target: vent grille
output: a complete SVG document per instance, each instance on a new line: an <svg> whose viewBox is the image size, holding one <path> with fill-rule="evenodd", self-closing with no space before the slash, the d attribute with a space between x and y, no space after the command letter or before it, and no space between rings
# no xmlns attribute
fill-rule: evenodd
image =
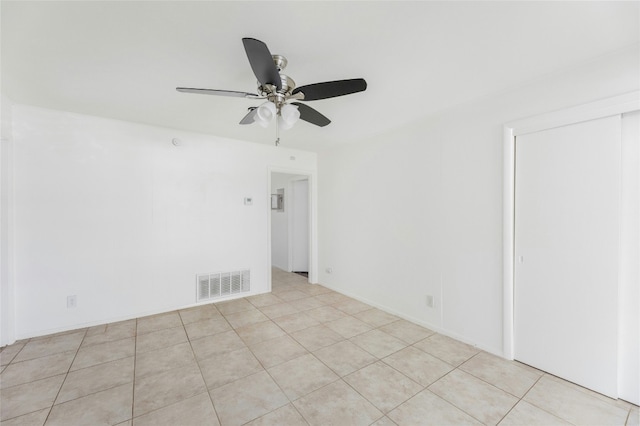
<svg viewBox="0 0 640 426"><path fill-rule="evenodd" d="M197 275L197 301L207 300L244 292L250 291L250 270L242 270L238 271L213 273L207 274L201 274Z"/></svg>

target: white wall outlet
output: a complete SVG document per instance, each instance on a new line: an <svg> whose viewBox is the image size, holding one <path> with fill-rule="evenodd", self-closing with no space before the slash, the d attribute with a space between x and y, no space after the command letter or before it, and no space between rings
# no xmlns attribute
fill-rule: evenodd
<svg viewBox="0 0 640 426"><path fill-rule="evenodd" d="M75 295L69 295L71 296L67 296L67 308L75 308L77 305L77 296Z"/></svg>
<svg viewBox="0 0 640 426"><path fill-rule="evenodd" d="M253 200L252 197L245 197L244 200L244 204L247 205L251 205L253 204Z"/></svg>
<svg viewBox="0 0 640 426"><path fill-rule="evenodd" d="M330 267L327 267L325 270L325 271L327 274L331 274L333 271L334 270Z"/></svg>
<svg viewBox="0 0 640 426"><path fill-rule="evenodd" d="M427 295L426 298L426 303L427 307L433 308L434 306L434 299L433 295Z"/></svg>

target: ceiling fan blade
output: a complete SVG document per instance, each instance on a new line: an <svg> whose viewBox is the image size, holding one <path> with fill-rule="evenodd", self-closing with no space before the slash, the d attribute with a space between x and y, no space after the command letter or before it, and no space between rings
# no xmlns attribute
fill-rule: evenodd
<svg viewBox="0 0 640 426"><path fill-rule="evenodd" d="M304 94L304 101L309 101L329 98L346 95L363 91L367 89L367 84L365 80L361 78L357 79L342 80L327 82L312 84L298 87L291 93L294 95L300 92Z"/></svg>
<svg viewBox="0 0 640 426"><path fill-rule="evenodd" d="M260 96L255 94L244 92L210 89L188 88L181 87L177 87L176 90L180 92L187 93L203 94L212 95L233 97L256 98L261 98Z"/></svg>
<svg viewBox="0 0 640 426"><path fill-rule="evenodd" d="M331 123L331 120L330 120L316 110L304 104L297 102L290 103L297 106L300 113L300 119L316 125L322 127L323 127Z"/></svg>
<svg viewBox="0 0 640 426"><path fill-rule="evenodd" d="M251 38L244 38L242 39L246 53L255 76L262 85L269 84L276 86L278 90L282 90L282 84L279 72L274 62L271 54L265 43L259 40Z"/></svg>
<svg viewBox="0 0 640 426"><path fill-rule="evenodd" d="M257 107L252 107L248 109L250 110L239 123L240 124L242 125L251 124L254 122L254 118L257 112Z"/></svg>

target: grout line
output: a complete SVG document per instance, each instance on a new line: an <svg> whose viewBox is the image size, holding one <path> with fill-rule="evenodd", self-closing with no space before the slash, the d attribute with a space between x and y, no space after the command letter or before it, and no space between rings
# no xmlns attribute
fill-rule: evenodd
<svg viewBox="0 0 640 426"><path fill-rule="evenodd" d="M183 330L186 336L193 355L195 361L201 376L202 381L204 385L205 391L207 394L211 403L212 408L220 425L222 424L220 417L215 407L211 393L207 385L207 383L202 372L202 368L199 360L192 345L192 342L186 330L186 327L183 320L181 315L178 312L178 315L182 324ZM228 325L231 326L223 315L216 309L216 311L221 314L223 318L227 321ZM184 401L184 400L177 401L176 403Z"/></svg>
<svg viewBox="0 0 640 426"><path fill-rule="evenodd" d="M83 343L87 333L88 329L85 329L84 334L77 348L73 359L69 365L68 369L55 397L52 402L51 406L43 424L46 424L51 414L52 410L55 405L56 401L60 395L60 393L65 384L72 366ZM69 401L64 401L67 402Z"/></svg>
<svg viewBox="0 0 640 426"><path fill-rule="evenodd" d="M134 335L134 361L132 390L131 409L130 419L133 424L134 413L135 401L135 393L136 387L135 389L136 381L136 369L138 358L137 350L138 336L138 319L136 318L135 330Z"/></svg>

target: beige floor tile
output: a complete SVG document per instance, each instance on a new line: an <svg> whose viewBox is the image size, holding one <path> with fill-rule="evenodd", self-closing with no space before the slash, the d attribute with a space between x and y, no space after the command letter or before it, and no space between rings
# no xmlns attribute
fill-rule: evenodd
<svg viewBox="0 0 640 426"><path fill-rule="evenodd" d="M307 354L284 363L272 368L268 369L269 373L291 401L299 398L334 381L340 379L335 373L311 354Z"/></svg>
<svg viewBox="0 0 640 426"><path fill-rule="evenodd" d="M523 400L554 415L574 424L593 424L624 425L629 411L617 406L614 401L608 402L584 392L575 389L574 385L553 380L546 375L541 378L525 396Z"/></svg>
<svg viewBox="0 0 640 426"><path fill-rule="evenodd" d="M288 404L271 412L248 423L247 426L307 426L308 424L292 404Z"/></svg>
<svg viewBox="0 0 640 426"><path fill-rule="evenodd" d="M636 426L640 425L640 411L638 406L637 406L630 408L626 423L626 426Z"/></svg>
<svg viewBox="0 0 640 426"><path fill-rule="evenodd" d="M344 295L334 291L329 291L315 296L316 299L320 301L326 305L330 305L343 302L351 301L352 299Z"/></svg>
<svg viewBox="0 0 640 426"><path fill-rule="evenodd" d="M255 310L256 308L249 302L245 298L228 301L220 302L215 304L215 306L219 312L226 316L226 315L250 310Z"/></svg>
<svg viewBox="0 0 640 426"><path fill-rule="evenodd" d="M460 366L459 368L511 394L520 398L536 383L540 376L528 370L521 368L518 364L484 352L480 352Z"/></svg>
<svg viewBox="0 0 640 426"><path fill-rule="evenodd" d="M311 309L305 312L309 316L322 323L328 322L347 317L347 314L330 306L322 306L317 308Z"/></svg>
<svg viewBox="0 0 640 426"><path fill-rule="evenodd" d="M141 378L135 382L134 395L134 408L133 413L135 417L148 413L205 392L206 392L206 387L198 366L194 363L186 366L170 370L166 372Z"/></svg>
<svg viewBox="0 0 640 426"><path fill-rule="evenodd" d="M50 411L50 407L27 414L17 417L13 418L9 420L2 421L1 426L40 426L44 425L46 419Z"/></svg>
<svg viewBox="0 0 640 426"><path fill-rule="evenodd" d="M322 348L314 352L314 355L333 370L337 374L342 377L377 361L377 358L367 352L348 340L344 340L329 346Z"/></svg>
<svg viewBox="0 0 640 426"><path fill-rule="evenodd" d="M312 284L308 286L302 291L312 296L318 296L322 294L330 293L333 291L332 290L322 286L319 284Z"/></svg>
<svg viewBox="0 0 640 426"><path fill-rule="evenodd" d="M70 352L64 352L21 362L15 362L7 366L0 375L0 388L2 389L62 374L67 373L76 353L74 350Z"/></svg>
<svg viewBox="0 0 640 426"><path fill-rule="evenodd" d="M245 348L245 344L235 331L231 330L232 331L225 332L191 341L192 347L197 359L201 361L223 353L240 349Z"/></svg>
<svg viewBox="0 0 640 426"><path fill-rule="evenodd" d="M384 416L379 410L349 386L343 380L338 380L295 401L294 405L311 426L339 425L362 426L369 425Z"/></svg>
<svg viewBox="0 0 640 426"><path fill-rule="evenodd" d="M529 426L534 425L557 426L569 426L572 424L559 418L524 401L520 401L503 419L499 424L501 426Z"/></svg>
<svg viewBox="0 0 640 426"><path fill-rule="evenodd" d="M141 353L136 357L135 366L135 379L137 380L145 376L156 374L193 363L195 363L195 359L193 351L189 342L185 342L180 344L148 352Z"/></svg>
<svg viewBox="0 0 640 426"><path fill-rule="evenodd" d="M248 301L256 307L259 308L281 303L284 301L276 296L270 293L266 293L258 295L247 297L247 301Z"/></svg>
<svg viewBox="0 0 640 426"><path fill-rule="evenodd" d="M317 284L309 284L304 287L304 288L300 290L308 294L313 296L328 293L333 291L321 285Z"/></svg>
<svg viewBox="0 0 640 426"><path fill-rule="evenodd" d="M85 331L81 331L81 332L59 335L51 337L46 337L35 340L30 340L15 357L12 362L17 362L29 360L58 353L72 351L77 351L85 335Z"/></svg>
<svg viewBox="0 0 640 426"><path fill-rule="evenodd" d="M403 374L381 362L376 362L353 373L345 377L344 380L382 412L387 413L419 392L423 390L423 387Z"/></svg>
<svg viewBox="0 0 640 426"><path fill-rule="evenodd" d="M455 370L429 386L429 390L467 413L485 424L497 424L512 408L518 402L517 398L469 374L459 370Z"/></svg>
<svg viewBox="0 0 640 426"><path fill-rule="evenodd" d="M613 399L602 394L570 382L556 376L542 372L543 377L544 376L548 379L570 387L573 389L585 394L589 395L609 404L612 404L620 408L627 410L635 405L621 399Z"/></svg>
<svg viewBox="0 0 640 426"><path fill-rule="evenodd" d="M481 423L461 410L435 395L428 390L424 390L389 413L388 417L400 426L410 426L419 425L424 426L461 425L483 425Z"/></svg>
<svg viewBox="0 0 640 426"><path fill-rule="evenodd" d="M11 345L4 347L0 352L0 366L4 366L9 364L22 349L27 342L23 341L24 342L17 342Z"/></svg>
<svg viewBox="0 0 640 426"><path fill-rule="evenodd" d="M277 338L261 342L250 346L253 353L265 368L269 368L298 357L306 354L309 352L289 336L285 335Z"/></svg>
<svg viewBox="0 0 640 426"><path fill-rule="evenodd" d="M479 350L471 346L443 335L435 334L415 344L414 346L454 366L458 366L479 352Z"/></svg>
<svg viewBox="0 0 640 426"><path fill-rule="evenodd" d="M129 383L60 404L54 405L47 421L47 426L88 425L86 426L101 425L112 425L120 423L131 418L133 398L133 383Z"/></svg>
<svg viewBox="0 0 640 426"><path fill-rule="evenodd" d="M87 346L120 340L136 336L136 328L137 320L131 320L97 326L89 328L85 337L82 343L82 346Z"/></svg>
<svg viewBox="0 0 640 426"><path fill-rule="evenodd" d="M136 352L139 354L164 348L188 341L184 327L181 325L179 326L155 331L136 336Z"/></svg>
<svg viewBox="0 0 640 426"><path fill-rule="evenodd" d="M323 325L316 326L297 331L290 334L294 339L308 350L312 352L323 347L329 346L342 340L344 340L344 338L332 330Z"/></svg>
<svg viewBox="0 0 640 426"><path fill-rule="evenodd" d="M413 347L407 347L383 359L383 361L406 375L423 386L428 386L450 372L454 367L420 350Z"/></svg>
<svg viewBox="0 0 640 426"><path fill-rule="evenodd" d="M220 318L222 317L222 315L213 304L207 304L179 311L179 314L184 325L196 322L204 321L206 320Z"/></svg>
<svg viewBox="0 0 640 426"><path fill-rule="evenodd" d="M371 306L357 300L349 299L350 300L345 300L332 304L333 307L350 315L353 315L360 312L371 309L373 308Z"/></svg>
<svg viewBox="0 0 640 426"><path fill-rule="evenodd" d="M238 328L236 331L243 341L248 345L256 344L256 343L285 335L285 332L273 322L271 320Z"/></svg>
<svg viewBox="0 0 640 426"><path fill-rule="evenodd" d="M383 331L407 343L412 344L424 339L434 334L435 332L431 330L402 319L379 327Z"/></svg>
<svg viewBox="0 0 640 426"><path fill-rule="evenodd" d="M308 298L298 299L293 301L287 302L292 306L299 311L305 311L323 306L327 305L314 297L306 297Z"/></svg>
<svg viewBox="0 0 640 426"><path fill-rule="evenodd" d="M374 327L379 327L399 320L400 318L375 308L370 309L362 311L354 314L355 317L369 324Z"/></svg>
<svg viewBox="0 0 640 426"><path fill-rule="evenodd" d="M137 319L131 319L129 320L121 321L103 324L87 328L86 337L90 337L104 334L110 331L112 333L116 331L125 331L125 330L129 332L133 331L135 333L137 325ZM124 336L127 337L132 337L130 336Z"/></svg>
<svg viewBox="0 0 640 426"><path fill-rule="evenodd" d="M182 321L177 311L149 316L137 319L137 335L139 336L143 334L166 329L183 326Z"/></svg>
<svg viewBox="0 0 640 426"><path fill-rule="evenodd" d="M82 327L84 328L72 329L44 335L36 336L29 339L28 338L29 342L33 342L38 340L47 339L58 337L71 334L82 333L84 332L86 337L86 333L90 329L86 327Z"/></svg>
<svg viewBox="0 0 640 426"><path fill-rule="evenodd" d="M209 394L205 392L159 409L138 417L133 420L133 426L148 426L169 425L192 426L217 426L220 424L212 404Z"/></svg>
<svg viewBox="0 0 640 426"><path fill-rule="evenodd" d="M371 426L396 426L396 423L386 416L382 417L382 418L371 424Z"/></svg>
<svg viewBox="0 0 640 426"><path fill-rule="evenodd" d="M211 390L258 372L263 371L263 367L248 348L243 348L235 351L226 352L207 359L200 363L201 371L208 389Z"/></svg>
<svg viewBox="0 0 640 426"><path fill-rule="evenodd" d="M294 314L281 317L274 319L274 322L280 327L288 333L291 333L308 328L319 325L320 323L314 319L302 312L300 313Z"/></svg>
<svg viewBox="0 0 640 426"><path fill-rule="evenodd" d="M132 426L133 422L132 419L130 419L124 422L120 423L114 426Z"/></svg>
<svg viewBox="0 0 640 426"><path fill-rule="evenodd" d="M351 341L366 351L379 358L383 358L406 347L406 343L388 334L377 329L375 329L352 338L349 340Z"/></svg>
<svg viewBox="0 0 640 426"><path fill-rule="evenodd" d="M130 357L101 364L83 369L70 372L65 381L56 400L56 404L58 404L111 388L117 386L132 382L134 369L134 357Z"/></svg>
<svg viewBox="0 0 640 426"><path fill-rule="evenodd" d="M188 336L189 340L193 340L231 330L232 328L229 324L226 319L221 316L217 318L185 324L185 329Z"/></svg>
<svg viewBox="0 0 640 426"><path fill-rule="evenodd" d="M255 310L246 311L229 314L225 316L226 319L235 330L242 327L267 321L270 319L259 310L255 309Z"/></svg>
<svg viewBox="0 0 640 426"><path fill-rule="evenodd" d="M261 312L271 319L294 314L300 311L296 308L290 303L284 302L260 308Z"/></svg>
<svg viewBox="0 0 640 426"><path fill-rule="evenodd" d="M329 328L336 332L345 338L350 338L371 330L372 328L371 326L363 322L358 319L351 316L345 316L345 317L335 320L327 322L324 325Z"/></svg>
<svg viewBox="0 0 640 426"><path fill-rule="evenodd" d="M278 293L278 297L284 301L287 302L291 301L306 298L310 295L306 293L298 290L294 290L292 291L287 291Z"/></svg>
<svg viewBox="0 0 640 426"><path fill-rule="evenodd" d="M210 391L215 408L222 425L240 425L264 415L282 406L286 405L289 401L269 375L263 371Z"/></svg>
<svg viewBox="0 0 640 426"><path fill-rule="evenodd" d="M55 399L65 378L64 374L52 377L4 389L0 393L0 421L37 411L51 406Z"/></svg>
<svg viewBox="0 0 640 426"><path fill-rule="evenodd" d="M82 345L76 355L71 367L71 371L89 367L107 362L129 357L135 355L135 338L131 337L125 339L88 346Z"/></svg>

